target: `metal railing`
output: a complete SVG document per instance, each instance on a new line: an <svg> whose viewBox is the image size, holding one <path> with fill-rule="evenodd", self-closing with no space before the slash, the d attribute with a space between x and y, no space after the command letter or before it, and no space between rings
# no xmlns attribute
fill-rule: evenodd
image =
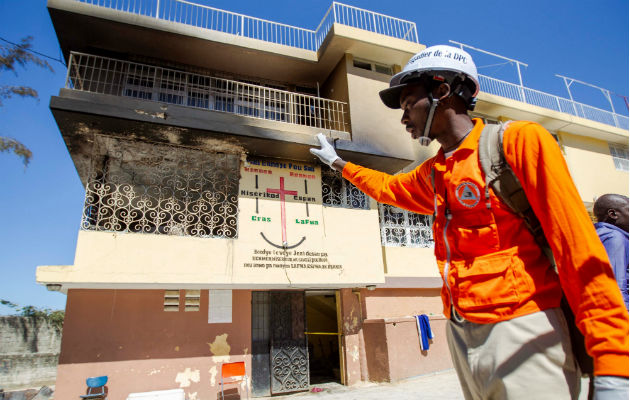
<svg viewBox="0 0 630 400"><path fill-rule="evenodd" d="M349 132L346 103L237 81L196 74L165 68L80 53L71 52L65 88L96 93L129 97L230 113L256 118L339 131Z"/></svg>
<svg viewBox="0 0 630 400"><path fill-rule="evenodd" d="M313 51L317 51L334 23L346 25L360 29L418 43L417 27L415 23L335 2L334 1L315 31L279 23L219 9L185 0L74 0L79 2L178 23L274 43Z"/></svg>
<svg viewBox="0 0 630 400"><path fill-rule="evenodd" d="M629 130L629 117L604 110L550 94L493 78L479 74L479 79L481 90L488 93L534 105L584 118L617 127L625 130Z"/></svg>
<svg viewBox="0 0 630 400"><path fill-rule="evenodd" d="M334 21L337 23L388 36L413 42L418 42L417 31L415 23L382 14L335 2L333 2L332 8L334 8Z"/></svg>
<svg viewBox="0 0 630 400"><path fill-rule="evenodd" d="M332 26L336 23L412 42L418 42L417 28L415 23L336 2L332 4L315 30L306 29L231 12L199 4L186 0L74 0L79 2L120 11L188 25L277 44L314 51L318 50ZM479 76L482 91L535 105L618 127L628 130L628 117L546 93L486 76ZM310 104L317 108L322 108L318 105Z"/></svg>

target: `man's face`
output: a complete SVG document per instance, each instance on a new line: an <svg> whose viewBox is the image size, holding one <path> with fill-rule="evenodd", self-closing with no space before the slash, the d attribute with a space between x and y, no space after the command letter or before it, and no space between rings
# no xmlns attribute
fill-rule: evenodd
<svg viewBox="0 0 630 400"><path fill-rule="evenodd" d="M430 102L427 93L422 85L416 84L411 84L403 89L400 96L400 103L403 114L401 119L401 123L406 126L406 130L410 133L413 139L417 139L423 135L430 106ZM432 140L434 138L429 132L429 136Z"/></svg>

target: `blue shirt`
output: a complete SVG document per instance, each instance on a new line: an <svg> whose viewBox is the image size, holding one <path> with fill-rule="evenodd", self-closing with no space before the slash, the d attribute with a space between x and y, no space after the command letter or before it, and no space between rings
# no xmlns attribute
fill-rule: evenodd
<svg viewBox="0 0 630 400"><path fill-rule="evenodd" d="M618 285L622 294L626 308L628 309L629 285L629 233L611 224L602 222L595 223L596 230L606 250Z"/></svg>

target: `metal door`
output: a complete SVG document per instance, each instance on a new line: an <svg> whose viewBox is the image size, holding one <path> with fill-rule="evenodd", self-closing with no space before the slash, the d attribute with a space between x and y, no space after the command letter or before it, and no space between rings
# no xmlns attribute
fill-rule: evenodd
<svg viewBox="0 0 630 400"><path fill-rule="evenodd" d="M305 301L304 292L296 292L286 291L284 292L270 292L271 361L271 393L274 394L308 390L309 382L308 354L305 330Z"/></svg>
<svg viewBox="0 0 630 400"><path fill-rule="evenodd" d="M252 293L252 397L259 397L270 396L270 336L269 325L270 321L269 312L269 292L256 291Z"/></svg>

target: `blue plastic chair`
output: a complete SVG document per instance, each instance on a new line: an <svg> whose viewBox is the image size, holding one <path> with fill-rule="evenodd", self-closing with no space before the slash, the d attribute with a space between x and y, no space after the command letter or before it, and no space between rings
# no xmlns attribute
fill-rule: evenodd
<svg viewBox="0 0 630 400"><path fill-rule="evenodd" d="M79 396L83 399L106 399L105 386L108 380L108 376L100 376L98 377L90 377L86 379L86 384L88 388L88 391L86 395Z"/></svg>

